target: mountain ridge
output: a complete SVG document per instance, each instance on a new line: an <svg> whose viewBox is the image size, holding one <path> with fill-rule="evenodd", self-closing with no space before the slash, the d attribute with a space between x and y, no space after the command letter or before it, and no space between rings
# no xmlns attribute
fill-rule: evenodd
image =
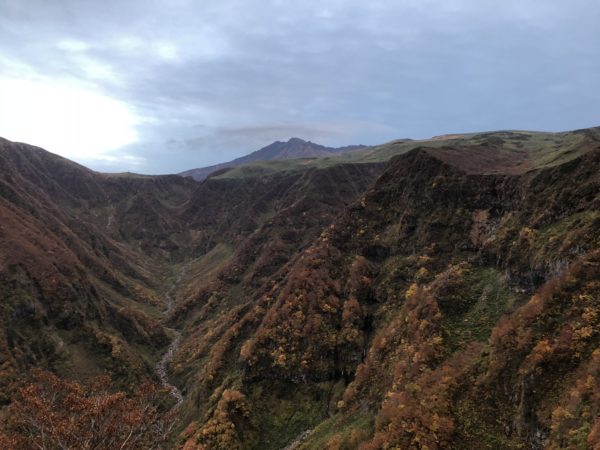
<svg viewBox="0 0 600 450"><path fill-rule="evenodd" d="M235 159L231 161L197 169L190 169L178 174L185 177L191 177L198 181L201 181L214 172L229 168L235 167L254 162L286 159L309 158L332 156L345 152L364 149L367 146L357 145L335 148L323 146L309 141L305 141L299 138L292 137L286 142L280 141L276 141L271 144L249 154Z"/></svg>

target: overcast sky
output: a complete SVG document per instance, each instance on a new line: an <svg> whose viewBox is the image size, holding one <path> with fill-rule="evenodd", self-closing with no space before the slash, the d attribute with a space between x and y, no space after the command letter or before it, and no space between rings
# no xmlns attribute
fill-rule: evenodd
<svg viewBox="0 0 600 450"><path fill-rule="evenodd" d="M0 136L41 146L98 170L170 173L221 162L293 136L333 146L380 143L398 138L420 138L454 132L506 129L564 130L600 125L600 2L596 0L286 0L0 0Z"/></svg>

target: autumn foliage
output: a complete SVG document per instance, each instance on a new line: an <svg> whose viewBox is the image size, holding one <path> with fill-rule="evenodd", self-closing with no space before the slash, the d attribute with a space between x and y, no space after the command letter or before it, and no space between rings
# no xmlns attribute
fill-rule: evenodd
<svg viewBox="0 0 600 450"><path fill-rule="evenodd" d="M598 347L600 324L600 284L599 280L600 252L593 252L575 263L560 276L545 284L531 299L527 304L500 322L493 331L491 338L491 351L488 372L484 383L489 386L499 379L503 380L502 391L517 388L522 399L517 408L516 431L522 435L536 427L550 430L545 446L550 449L572 448L577 449L600 448L600 395L600 351ZM561 400L551 405L545 405L544 397L546 393L554 395L556 391L561 392ZM535 404L537 410L533 418L525 412ZM532 390L534 384L539 395Z"/></svg>
<svg viewBox="0 0 600 450"><path fill-rule="evenodd" d="M453 360L437 368L443 354L443 341L440 324L441 315L436 301L427 290L413 284L406 293L406 300L397 318L389 324L383 333L376 337L366 360L357 369L356 378L346 391L341 406L350 407L359 395L369 392L374 379L380 378L381 370L392 373L392 378L386 381L390 388L385 394L377 419L375 437L361 448L370 450L389 448L411 448L417 444L432 449L439 449L448 444L454 425L449 412L451 390L457 386L456 376L462 368L462 360ZM383 367L390 361L394 361L394 366L387 369Z"/></svg>
<svg viewBox="0 0 600 450"><path fill-rule="evenodd" d="M64 380L49 372L35 371L33 375L33 382L20 389L19 393L4 416L0 433L0 447L7 450L54 449L157 449L164 448L172 423L170 415L161 413L155 403L158 398L159 392L155 386L149 382L142 384L136 392L129 396L123 392L115 392L109 377L99 377L90 386L85 387L76 382Z"/></svg>
<svg viewBox="0 0 600 450"><path fill-rule="evenodd" d="M242 355L252 371L297 381L306 380L310 378L328 378L335 369L335 352L338 345L339 324L343 314L344 306L341 297L341 286L335 282L331 263L324 263L324 260L332 261L339 257L339 251L323 242L321 246L314 246L305 251L301 258L291 270L288 283L279 293L275 307L270 309L252 340L243 347ZM356 319L349 319L358 313L359 305L347 308L346 316L349 320L348 325ZM349 343L347 339L353 339L351 329L345 329L341 344L347 348Z"/></svg>
<svg viewBox="0 0 600 450"><path fill-rule="evenodd" d="M224 389L211 418L195 437L197 448L202 448L220 450L239 450L245 447L250 439L252 426L250 419L250 408L245 396L241 392L231 389ZM194 439L190 439L188 446L190 446Z"/></svg>

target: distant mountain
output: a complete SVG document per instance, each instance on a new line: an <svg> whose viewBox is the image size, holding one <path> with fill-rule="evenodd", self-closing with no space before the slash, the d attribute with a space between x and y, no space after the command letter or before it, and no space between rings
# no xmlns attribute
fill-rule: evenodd
<svg viewBox="0 0 600 450"><path fill-rule="evenodd" d="M305 158L316 158L334 156L345 152L364 149L368 147L360 145L347 146L338 148L333 148L324 146L297 138L291 138L287 142L277 141L261 149L247 155L228 162L206 167L193 169L178 174L185 177L192 177L199 182L212 173L227 168L236 167L258 161L264 161L290 159Z"/></svg>

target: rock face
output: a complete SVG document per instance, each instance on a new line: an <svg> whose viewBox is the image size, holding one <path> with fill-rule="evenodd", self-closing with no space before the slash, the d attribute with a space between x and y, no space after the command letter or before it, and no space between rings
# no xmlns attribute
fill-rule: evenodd
<svg viewBox="0 0 600 450"><path fill-rule="evenodd" d="M364 448L416 448L443 449L592 448L600 444L600 349L600 130L592 129L560 134L513 132L452 136L424 142L398 142L370 151L368 161L376 161L376 151L393 157L385 162L340 163L319 168L208 178L200 184L181 177L110 176L98 174L37 149L2 141L0 185L0 281L2 288L2 391L9 402L9 387L28 366L47 366L60 373L72 367L110 372L124 384L149 375L176 329L182 336L160 371L185 397L177 411L180 421L174 447L271 449ZM165 293L184 263L186 269L175 290ZM168 328L156 318L166 309ZM44 344L34 339L40 329ZM172 309L162 298L173 299Z"/></svg>
<svg viewBox="0 0 600 450"><path fill-rule="evenodd" d="M367 147L358 145L336 148L327 147L297 138L292 138L285 142L277 141L263 148L243 157L238 158L228 162L208 167L193 169L180 173L181 176L187 177L191 177L198 181L202 181L212 173L225 169L240 166L254 162L302 158L315 158L333 156L346 152L365 149Z"/></svg>

